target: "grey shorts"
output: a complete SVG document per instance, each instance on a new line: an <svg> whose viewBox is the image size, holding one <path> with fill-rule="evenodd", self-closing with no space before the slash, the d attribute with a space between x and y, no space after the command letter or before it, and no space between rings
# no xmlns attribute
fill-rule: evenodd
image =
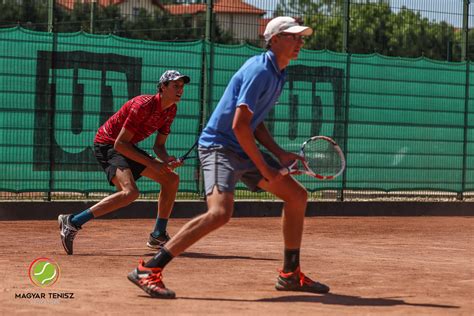
<svg viewBox="0 0 474 316"><path fill-rule="evenodd" d="M240 179L253 193L261 189L257 186L263 177L250 158L243 158L233 151L229 149L220 146L207 148L199 147L199 156L201 163L204 179L206 195L212 194L212 192L215 185L220 192L234 192L236 184ZM262 152L265 161L271 166L278 169L282 166L269 154Z"/></svg>

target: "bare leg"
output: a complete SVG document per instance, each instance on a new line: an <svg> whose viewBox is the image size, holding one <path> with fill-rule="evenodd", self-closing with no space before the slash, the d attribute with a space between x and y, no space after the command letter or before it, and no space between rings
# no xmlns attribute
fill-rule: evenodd
<svg viewBox="0 0 474 316"><path fill-rule="evenodd" d="M90 208L95 218L102 216L124 206L128 205L139 197L139 192L134 181L132 173L130 169L125 169L123 170L117 169L116 174L112 181L119 191L105 198Z"/></svg>
<svg viewBox="0 0 474 316"><path fill-rule="evenodd" d="M207 197L208 211L185 224L180 230L165 246L174 258L180 254L193 244L211 232L222 226L228 222L232 216L234 203L234 194L229 192L219 192L216 185L212 193Z"/></svg>
<svg viewBox="0 0 474 316"><path fill-rule="evenodd" d="M298 182L290 176L286 176L281 179L270 183L264 179L259 182L258 186L266 191L275 195L284 201L282 225L285 249L299 249L301 246L302 236L303 232L304 220L308 197L306 189Z"/></svg>
<svg viewBox="0 0 474 316"><path fill-rule="evenodd" d="M161 184L161 188L158 203L158 212L157 217L162 218L169 218L173 207L178 189L179 183L179 177L177 173L173 172L169 172L164 174L155 172L153 169L147 168L142 172L142 175L151 179Z"/></svg>

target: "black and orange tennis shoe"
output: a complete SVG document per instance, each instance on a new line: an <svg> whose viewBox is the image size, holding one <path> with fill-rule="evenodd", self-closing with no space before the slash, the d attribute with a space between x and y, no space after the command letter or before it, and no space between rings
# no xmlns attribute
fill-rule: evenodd
<svg viewBox="0 0 474 316"><path fill-rule="evenodd" d="M170 239L170 237L168 233L167 232L161 233L158 237L154 237L152 232L150 235L147 243L147 247L152 249L159 250L164 247L164 246Z"/></svg>
<svg viewBox="0 0 474 316"><path fill-rule="evenodd" d="M162 268L150 268L144 267L144 261L140 260L138 267L128 274L128 278L129 280L151 296L155 298L173 299L176 297L175 292L171 290L166 288L162 280Z"/></svg>
<svg viewBox="0 0 474 316"><path fill-rule="evenodd" d="M300 267L299 267L293 272L286 273L281 270L276 282L275 288L280 291L296 291L316 293L324 294L329 292L330 288L326 285L312 280L306 276L301 272Z"/></svg>

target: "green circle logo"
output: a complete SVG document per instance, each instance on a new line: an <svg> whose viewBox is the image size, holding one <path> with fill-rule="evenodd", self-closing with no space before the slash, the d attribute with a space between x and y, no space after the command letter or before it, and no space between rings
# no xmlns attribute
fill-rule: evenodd
<svg viewBox="0 0 474 316"><path fill-rule="evenodd" d="M58 280L60 273L59 265L51 259L47 258L37 258L30 264L29 271L29 277L33 284L40 287L48 287L54 284Z"/></svg>

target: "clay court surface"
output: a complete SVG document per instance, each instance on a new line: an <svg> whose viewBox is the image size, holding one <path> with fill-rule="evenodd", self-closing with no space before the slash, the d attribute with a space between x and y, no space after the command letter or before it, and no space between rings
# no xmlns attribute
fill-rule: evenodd
<svg viewBox="0 0 474 316"><path fill-rule="evenodd" d="M177 292L177 300L152 299L126 279L126 274L136 266L139 258L149 259L154 253L145 247L148 234L155 220L96 220L87 224L77 237L74 256L66 256L61 245L56 221L0 221L0 314L82 314L205 315L209 314L312 315L474 315L474 217L309 217L306 222L302 255L302 269L306 274L331 286L331 294L323 295L277 291L273 288L278 269L282 263L282 241L279 218L266 218L235 218L226 226L197 243L168 265L164 275L166 285ZM60 279L50 288L42 289L32 284L28 276L29 264L38 257L47 257L56 261L61 269ZM74 293L74 299L39 299L15 298L16 293ZM174 234L187 219L170 219L169 232Z"/></svg>

